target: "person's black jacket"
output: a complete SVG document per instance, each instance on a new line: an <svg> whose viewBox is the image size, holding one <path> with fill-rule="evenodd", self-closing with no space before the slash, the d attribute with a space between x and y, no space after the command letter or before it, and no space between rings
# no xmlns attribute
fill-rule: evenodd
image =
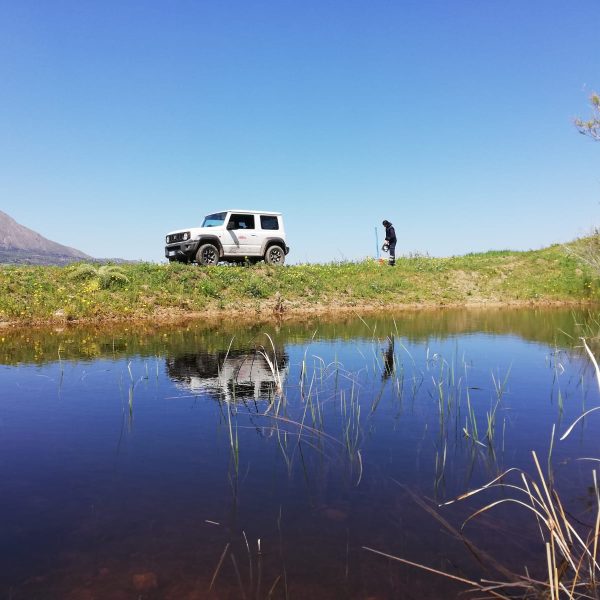
<svg viewBox="0 0 600 600"><path fill-rule="evenodd" d="M390 223L386 228L386 234L385 241L390 242L395 242L397 241L396 237L395 230L392 224Z"/></svg>

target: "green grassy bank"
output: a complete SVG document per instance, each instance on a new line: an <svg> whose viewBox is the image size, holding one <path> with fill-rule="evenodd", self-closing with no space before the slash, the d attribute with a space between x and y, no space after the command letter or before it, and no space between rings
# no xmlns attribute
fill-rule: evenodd
<svg viewBox="0 0 600 600"><path fill-rule="evenodd" d="M195 313L267 313L288 314L309 311L414 306L444 306L514 303L594 302L600 297L598 279L560 244L545 249L525 252L498 251L447 258L415 256L398 258L395 268L372 261L273 267L266 265L201 268L194 265L141 263L117 266L75 265L64 267L0 266L0 322L18 323L133 318L169 319Z"/></svg>

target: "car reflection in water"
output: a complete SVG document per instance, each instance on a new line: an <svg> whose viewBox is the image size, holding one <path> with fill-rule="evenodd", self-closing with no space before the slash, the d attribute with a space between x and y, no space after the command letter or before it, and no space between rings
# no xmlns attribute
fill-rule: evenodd
<svg viewBox="0 0 600 600"><path fill-rule="evenodd" d="M199 394L206 393L214 395L227 402L254 400L270 401L280 391L287 372L288 359L282 349L266 353L261 349L220 351L216 353L200 352L167 357L166 362L167 374L175 382L178 387Z"/></svg>

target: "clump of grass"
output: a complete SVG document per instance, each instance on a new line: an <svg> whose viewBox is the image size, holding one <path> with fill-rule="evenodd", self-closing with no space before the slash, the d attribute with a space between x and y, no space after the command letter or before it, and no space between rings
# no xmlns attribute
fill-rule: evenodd
<svg viewBox="0 0 600 600"><path fill-rule="evenodd" d="M265 298L269 296L269 291L265 284L259 280L255 279L247 282L244 287L244 291L247 296L254 298Z"/></svg>
<svg viewBox="0 0 600 600"><path fill-rule="evenodd" d="M551 486L551 477L544 475L536 454L532 452L536 476L531 476L519 469L510 469L484 486L469 492L446 504L462 500L489 489L498 488L509 495L485 505L470 516L465 523L501 504L514 504L529 511L537 522L546 557L547 575L545 580L534 579L527 573L519 577L518 582L498 582L493 589L507 597L514 597L510 590L519 589L519 595L529 598L547 598L558 600L562 597L573 599L598 598L600 569L597 561L598 539L600 527L600 493L595 470L593 474L596 513L593 527L585 533L581 533L582 526L567 513L556 490ZM507 483L506 476L513 473L518 475L518 483Z"/></svg>
<svg viewBox="0 0 600 600"><path fill-rule="evenodd" d="M600 230L596 227L593 232L588 236L579 239L566 246L567 253L572 256L580 262L588 266L593 273L600 274Z"/></svg>
<svg viewBox="0 0 600 600"><path fill-rule="evenodd" d="M103 266L99 268L98 276L100 281L100 288L106 289L115 286L121 286L129 283L129 279L119 267L113 266Z"/></svg>
<svg viewBox="0 0 600 600"><path fill-rule="evenodd" d="M84 281L96 276L98 271L97 268L90 264L84 263L76 265L72 270L68 272L67 278L72 281Z"/></svg>
<svg viewBox="0 0 600 600"><path fill-rule="evenodd" d="M514 504L530 512L538 527L547 569L545 578L536 578L526 571L523 575L509 573L501 566L499 570L509 577L504 581L494 581L483 579L477 581L461 577L367 547L363 549L396 561L469 585L468 592L475 594L480 598L559 600L563 598L570 600L583 600L589 598L598 598L600 570L598 563L598 544L600 528L600 494L596 472L593 471L595 510L594 525L586 532L582 532L582 525L566 511L557 492L543 472L536 454L532 452L536 475L532 476L519 469L509 469L482 487L468 492L442 506L454 503L495 488L502 491L503 497L487 504L471 515L463 524L502 504ZM467 544L480 560L487 557L468 542ZM516 483L507 482L507 476L517 474ZM499 565L492 559L494 568ZM439 517L440 521L449 527L443 519Z"/></svg>
<svg viewBox="0 0 600 600"><path fill-rule="evenodd" d="M68 274L68 279L72 281L88 281L96 278L101 289L106 289L128 284L130 280L124 272L122 268L112 265L104 265L97 267L86 263L82 263L73 268Z"/></svg>

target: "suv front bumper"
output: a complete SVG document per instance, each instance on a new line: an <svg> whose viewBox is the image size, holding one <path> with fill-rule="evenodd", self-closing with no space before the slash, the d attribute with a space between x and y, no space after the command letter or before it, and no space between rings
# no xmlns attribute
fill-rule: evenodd
<svg viewBox="0 0 600 600"><path fill-rule="evenodd" d="M176 260L179 261L189 261L194 259L198 245L196 241L191 240L189 241L180 243L165 245L165 257L172 261Z"/></svg>

